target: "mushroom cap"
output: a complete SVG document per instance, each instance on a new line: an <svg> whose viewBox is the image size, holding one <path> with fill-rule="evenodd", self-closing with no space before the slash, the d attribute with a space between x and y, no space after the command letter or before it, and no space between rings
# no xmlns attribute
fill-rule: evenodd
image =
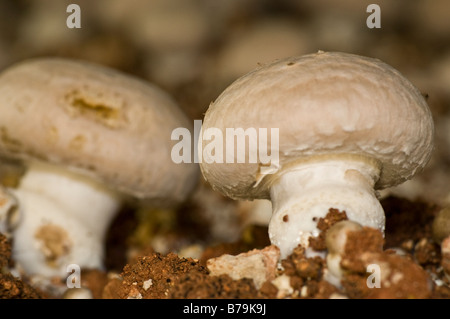
<svg viewBox="0 0 450 319"><path fill-rule="evenodd" d="M21 160L38 160L67 167L83 174L93 177L114 189L140 199L150 199L162 202L179 202L185 198L197 182L199 171L197 165L184 163L176 164L171 159L171 135L173 129L181 127L190 129L192 125L187 117L170 97L160 89L150 84L112 69L87 62L57 58L40 58L25 61L12 66L0 74L0 155Z"/></svg>
<svg viewBox="0 0 450 319"><path fill-rule="evenodd" d="M265 168L261 161L240 163L228 160L221 163L203 161L199 164L205 179L217 190L232 198L239 199L269 198L270 185L283 170L300 162L333 156L356 156L377 163L381 171L375 189L390 187L404 182L425 166L431 155L433 147L434 127L432 116L425 100L417 88L392 67L376 59L344 53L319 51L318 53L278 60L260 67L236 80L211 104L205 115L202 131L214 128L226 133L226 128L256 128L267 128L267 154L279 152L278 168L269 174L261 172L261 168ZM279 143L272 148L270 132L272 128L278 129ZM199 140L199 151L204 148L210 141L204 138ZM247 151L251 151L247 140Z"/></svg>

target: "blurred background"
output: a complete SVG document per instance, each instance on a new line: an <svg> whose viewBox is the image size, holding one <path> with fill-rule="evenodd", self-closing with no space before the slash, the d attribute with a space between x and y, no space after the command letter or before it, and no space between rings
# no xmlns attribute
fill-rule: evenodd
<svg viewBox="0 0 450 319"><path fill-rule="evenodd" d="M109 66L149 81L169 92L192 119L202 119L210 103L233 81L258 65L283 57L312 53L319 50L340 51L378 58L396 68L415 84L426 97L434 116L436 125L436 150L427 168L416 178L396 188L383 191L382 196L396 194L413 199L421 199L445 205L450 201L450 2L446 0L339 0L276 0L83 0L0 0L0 71L12 64L28 58L42 56L56 56L83 59ZM68 4L77 3L81 9L81 28L69 29L65 23L71 13L66 12ZM366 9L371 3L379 5L381 12L381 28L368 28L366 21L370 14ZM209 200L216 211L230 208L219 199L210 199L214 195L197 194L197 200L203 203ZM231 238L223 229L222 238Z"/></svg>
<svg viewBox="0 0 450 319"><path fill-rule="evenodd" d="M151 81L172 93L190 116L200 118L210 102L231 82L260 64L282 57L312 53L318 50L347 52L379 58L398 69L434 100L436 90L441 94L447 93L450 74L450 6L447 0L395 0L339 0L276 0L83 0L0 0L0 70L17 61L36 56L60 56L84 59L104 64ZM81 29L66 27L67 5L77 3L81 9ZM381 10L381 28L369 29L366 24L367 8L370 3L378 4Z"/></svg>

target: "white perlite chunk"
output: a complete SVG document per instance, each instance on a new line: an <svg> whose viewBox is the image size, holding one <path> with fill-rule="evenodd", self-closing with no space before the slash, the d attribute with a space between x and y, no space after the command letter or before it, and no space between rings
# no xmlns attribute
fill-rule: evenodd
<svg viewBox="0 0 450 319"><path fill-rule="evenodd" d="M207 262L207 267L210 272L210 275L217 276L225 274L230 276L232 279L237 280L245 278L253 279L254 282L257 289L259 289L265 281L274 279L276 274L277 264L280 254L279 250L276 246L272 245L261 250L255 249L251 251L234 256L226 254L216 258L209 259Z"/></svg>
<svg viewBox="0 0 450 319"><path fill-rule="evenodd" d="M293 294L294 290L291 285L290 282L290 277L286 275L281 275L276 278L271 282L278 290L277 294L277 298L284 298L288 296Z"/></svg>
<svg viewBox="0 0 450 319"><path fill-rule="evenodd" d="M151 278L143 282L143 288L146 292L153 284L153 282Z"/></svg>

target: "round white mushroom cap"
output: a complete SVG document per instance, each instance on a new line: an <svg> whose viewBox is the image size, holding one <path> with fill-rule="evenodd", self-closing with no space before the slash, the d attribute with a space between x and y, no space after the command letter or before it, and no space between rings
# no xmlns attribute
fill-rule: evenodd
<svg viewBox="0 0 450 319"><path fill-rule="evenodd" d="M204 176L215 189L235 199L269 198L269 188L274 179L290 167L319 158L326 160L331 157L356 157L366 159L380 168L380 175L375 184L376 190L399 184L410 178L427 164L433 149L434 126L432 116L425 100L419 90L395 69L379 60L345 53L319 51L318 53L284 59L260 67L236 80L210 106L205 115L202 131L206 132L210 127L225 133L227 128L257 129L266 128L268 133L273 128L278 130L279 142L274 144L268 136L267 154L278 151L279 159L271 172L267 173L267 165L260 161L240 163L236 161L237 151L234 160L221 163L205 160L201 161L201 169ZM202 138L199 144L199 150L204 148L212 141ZM257 152L247 145L246 151Z"/></svg>
<svg viewBox="0 0 450 319"><path fill-rule="evenodd" d="M146 82L105 67L86 62L56 58L40 58L25 61L9 68L0 75L0 155L26 160L39 160L66 167L90 176L126 194L142 199L177 202L184 200L197 182L198 170L196 165L186 163L176 164L171 159L171 132L178 127L188 128L192 126L188 118L165 92Z"/></svg>

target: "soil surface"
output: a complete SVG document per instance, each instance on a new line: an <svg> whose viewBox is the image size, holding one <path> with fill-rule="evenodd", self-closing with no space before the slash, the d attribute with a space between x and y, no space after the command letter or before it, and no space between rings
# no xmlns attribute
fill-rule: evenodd
<svg viewBox="0 0 450 319"><path fill-rule="evenodd" d="M431 229L432 224L439 207L421 202L413 202L397 197L390 197L381 201L387 216L387 228L385 237L377 230L365 227L358 231L349 231L340 265L344 274L338 286L332 284L326 280L327 261L319 252L326 252L325 236L328 229L340 221L347 219L346 214L335 209L331 209L326 217L318 221L322 233L311 241L311 246L319 255L309 257L302 246L297 247L291 255L279 262L271 278L258 287L252 278L242 278L236 279L226 274L212 275L208 268L208 261L225 254L238 256L251 250L258 251L271 247L267 237L266 227L252 225L242 233L249 239L241 238L236 242L219 244L205 248L200 258L196 259L182 257L172 252L162 254L150 248L137 254L127 263L119 273L111 271L87 270L82 273L82 286L90 290L94 299L150 299L185 298L242 298L246 299L261 298L281 298L324 299L332 298L407 299L435 299L450 298L450 278L445 272L445 266L448 270L448 259L443 259L440 245L433 240ZM3 272L0 276L0 297L5 298L61 298L33 287L29 280L16 278L6 271L6 266L12 262L10 245L5 236L1 236L0 257ZM373 271L368 265L376 265L380 267L381 279L379 287L374 286Z"/></svg>
<svg viewBox="0 0 450 319"><path fill-rule="evenodd" d="M208 107L230 83L261 64L289 56L308 54L321 50L347 52L380 59L396 68L418 88L426 98L435 122L435 150L427 167L411 180L398 187L380 192L381 203L386 213L385 233L365 227L346 233L345 245L335 257L335 264L328 260L327 231L348 219L346 213L330 207L328 215L318 221L319 235L310 240L310 248L297 247L288 258L277 260L278 249L271 245L268 236L267 217L254 212L263 208L236 202L221 196L200 178L198 189L179 208L168 210L142 210L132 202L126 204L110 226L106 239L105 269L81 269L81 288L67 289L66 278L41 278L24 274L17 269L11 251L12 237L0 233L0 299L58 299L63 298L124 299L221 298L320 299L337 298L450 299L450 150L450 25L448 0L378 0L381 10L381 28L369 28L366 23L370 1L330 0L292 1L248 0L224 1L182 0L80 0L82 29L70 29L66 25L68 3L60 0L0 1L0 71L26 59L47 56L81 59L107 66L150 82L168 92L192 121L202 119ZM21 162L0 158L0 186L17 188L25 169Z"/></svg>

